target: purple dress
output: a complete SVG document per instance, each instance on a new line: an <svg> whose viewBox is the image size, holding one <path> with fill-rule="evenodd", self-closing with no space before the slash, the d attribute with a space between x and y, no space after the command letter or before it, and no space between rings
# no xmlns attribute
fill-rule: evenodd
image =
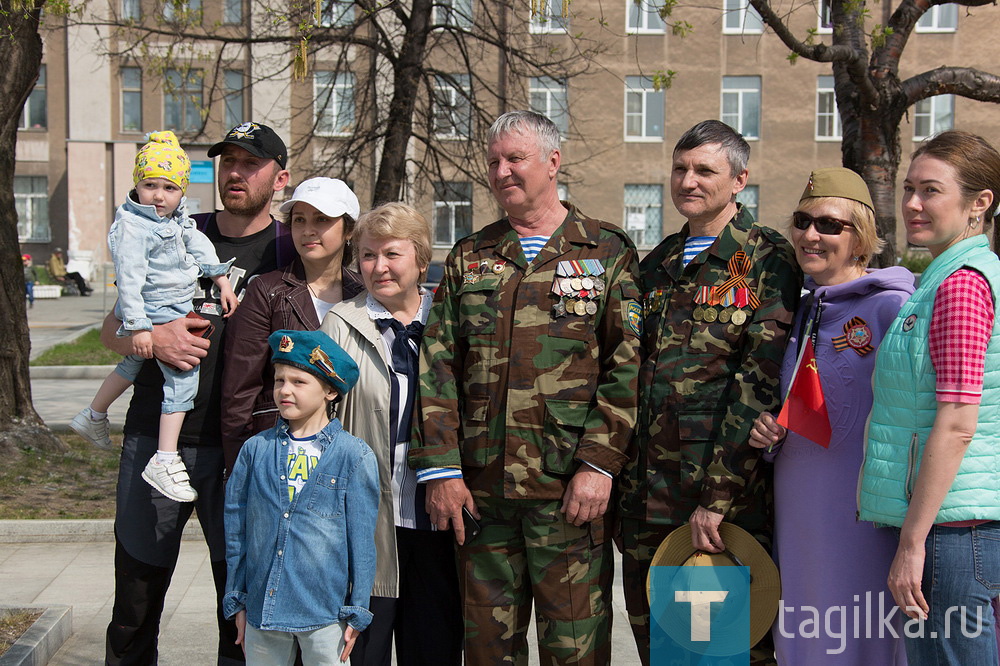
<svg viewBox="0 0 1000 666"><path fill-rule="evenodd" d="M856 488L862 460L865 425L872 403L871 379L877 348L884 333L914 289L912 274L901 266L867 272L865 276L840 285L819 286L809 277L804 287L814 294L810 310L820 309L816 357L832 431L828 450L792 432L765 458L774 460L775 518L775 556L781 575L783 605L772 630L779 665L893 666L906 664L898 609L891 624L900 640L895 639L880 620L896 606L885 581L898 544L891 530L856 521ZM782 366L781 382L782 396L789 387L795 363L802 319L807 315L802 307L797 314Z"/></svg>

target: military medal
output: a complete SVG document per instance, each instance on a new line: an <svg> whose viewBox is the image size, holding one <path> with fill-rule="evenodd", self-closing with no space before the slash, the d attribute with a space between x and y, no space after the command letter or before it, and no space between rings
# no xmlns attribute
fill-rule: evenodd
<svg viewBox="0 0 1000 666"><path fill-rule="evenodd" d="M718 318L718 314L714 307L710 307L705 309L704 316L704 321L711 323L715 322Z"/></svg>
<svg viewBox="0 0 1000 666"><path fill-rule="evenodd" d="M732 314L731 319L732 323L738 326L742 325L746 322L747 318L746 313L742 310L737 310Z"/></svg>
<svg viewBox="0 0 1000 666"><path fill-rule="evenodd" d="M598 309L597 304L592 301L588 301L585 306L586 315L587 314L592 316L596 314Z"/></svg>
<svg viewBox="0 0 1000 666"><path fill-rule="evenodd" d="M849 348L853 349L859 356L864 356L875 348L871 345L872 337L872 333L870 328L865 320L859 317L855 317L843 325L844 334L832 338L834 348L839 351Z"/></svg>
<svg viewBox="0 0 1000 666"><path fill-rule="evenodd" d="M565 301L565 306L567 313L574 313L575 311L576 299L570 298Z"/></svg>
<svg viewBox="0 0 1000 666"><path fill-rule="evenodd" d="M472 271L468 271L463 274L463 279L464 283L469 284L474 284L480 280L481 275L476 273Z"/></svg>
<svg viewBox="0 0 1000 666"><path fill-rule="evenodd" d="M587 310L585 302L582 300L577 300L574 307L575 315L582 316L586 314Z"/></svg>
<svg viewBox="0 0 1000 666"><path fill-rule="evenodd" d="M494 274L501 274L505 268L506 262L498 260L493 263L492 270Z"/></svg>
<svg viewBox="0 0 1000 666"><path fill-rule="evenodd" d="M606 287L604 280L599 277L594 277L593 280L594 284L594 288L599 292L603 291Z"/></svg>
<svg viewBox="0 0 1000 666"><path fill-rule="evenodd" d="M565 304L561 300L555 304L554 309L554 313L556 317L561 317L567 315L567 309Z"/></svg>
<svg viewBox="0 0 1000 666"><path fill-rule="evenodd" d="M574 291L579 291L583 288L582 281L579 277L572 277L571 280L571 286Z"/></svg>
<svg viewBox="0 0 1000 666"><path fill-rule="evenodd" d="M705 309L700 305L693 310L692 316L695 321L701 321L704 319L704 315Z"/></svg>
<svg viewBox="0 0 1000 666"><path fill-rule="evenodd" d="M594 280L590 276L586 276L581 279L582 288L588 291L593 290L595 286Z"/></svg>
<svg viewBox="0 0 1000 666"><path fill-rule="evenodd" d="M729 323L732 313L728 307L720 312L718 316L718 320L723 323Z"/></svg>
<svg viewBox="0 0 1000 666"><path fill-rule="evenodd" d="M563 294L568 294L572 293L573 289L571 281L568 277L559 278L559 287Z"/></svg>

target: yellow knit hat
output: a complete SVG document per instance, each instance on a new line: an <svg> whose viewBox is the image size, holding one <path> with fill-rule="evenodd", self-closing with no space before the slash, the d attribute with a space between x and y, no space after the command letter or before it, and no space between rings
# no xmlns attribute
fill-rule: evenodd
<svg viewBox="0 0 1000 666"><path fill-rule="evenodd" d="M144 179L151 178L163 178L177 185L184 191L189 183L191 165L190 160L185 151L181 148L177 139L171 130L158 131L147 134L147 143L137 152L135 168L133 174L135 184Z"/></svg>

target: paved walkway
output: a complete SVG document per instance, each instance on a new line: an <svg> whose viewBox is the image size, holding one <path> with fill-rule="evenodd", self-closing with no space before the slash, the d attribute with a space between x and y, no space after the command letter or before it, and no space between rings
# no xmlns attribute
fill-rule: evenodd
<svg viewBox="0 0 1000 666"><path fill-rule="evenodd" d="M0 601L8 604L73 606L73 635L49 663L58 666L90 666L103 662L105 631L111 615L114 591L113 563L114 545L110 539L86 542L64 542L20 543L4 543L0 533ZM184 542L168 594L161 623L160 662L162 666L208 665L215 663L215 618L214 589L207 546L197 536ZM114 304L114 288L105 294L99 290L89 297L68 296L57 299L38 299L28 316L33 358L52 345L73 340L92 326L98 325ZM90 401L102 379L33 378L32 387L34 405L49 427L65 430L71 417ZM614 663L629 666L639 664L624 608L619 559L615 566L613 647ZM128 402L127 396L117 400L110 413L112 426L121 429ZM529 630L530 664L538 664L533 627Z"/></svg>

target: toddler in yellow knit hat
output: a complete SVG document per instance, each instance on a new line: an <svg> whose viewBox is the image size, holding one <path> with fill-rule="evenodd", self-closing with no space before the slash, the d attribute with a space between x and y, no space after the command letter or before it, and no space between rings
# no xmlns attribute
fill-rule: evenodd
<svg viewBox="0 0 1000 666"><path fill-rule="evenodd" d="M152 327L190 314L198 277L210 277L219 290L226 317L239 305L227 276L232 261L221 263L212 244L187 214L184 193L189 182L191 162L172 131L152 132L137 155L133 174L135 186L117 212L107 238L115 267L119 298L114 313L123 323L117 335L132 337L132 354L124 358L103 383L91 404L72 419L71 428L101 448L111 448L107 408L133 383L146 359L153 358ZM178 438L186 412L191 410L198 385L198 368L183 372L158 360L164 379L157 451L143 470L142 478L168 498L182 502L194 501L197 497L178 452Z"/></svg>

